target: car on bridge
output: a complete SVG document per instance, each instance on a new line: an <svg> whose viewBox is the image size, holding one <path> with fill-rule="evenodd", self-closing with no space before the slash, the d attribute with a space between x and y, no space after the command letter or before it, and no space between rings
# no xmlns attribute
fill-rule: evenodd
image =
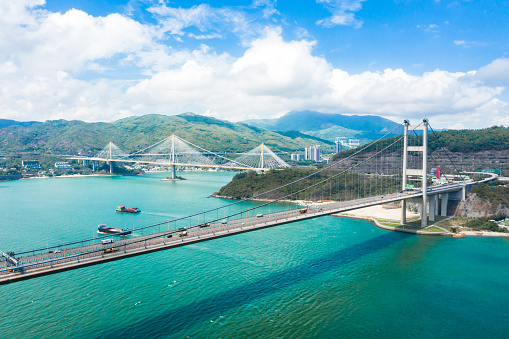
<svg viewBox="0 0 509 339"><path fill-rule="evenodd" d="M101 244L109 244L114 242L113 239L103 239L105 240L101 240Z"/></svg>
<svg viewBox="0 0 509 339"><path fill-rule="evenodd" d="M118 251L118 249L116 248L112 248L114 247L103 250L103 253L110 253Z"/></svg>

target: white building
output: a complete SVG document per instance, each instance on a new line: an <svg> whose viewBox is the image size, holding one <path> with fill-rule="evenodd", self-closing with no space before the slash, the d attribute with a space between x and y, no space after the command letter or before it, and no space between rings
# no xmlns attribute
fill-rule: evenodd
<svg viewBox="0 0 509 339"><path fill-rule="evenodd" d="M58 170L63 170L72 169L72 166L67 162L57 162L56 161L55 166Z"/></svg>

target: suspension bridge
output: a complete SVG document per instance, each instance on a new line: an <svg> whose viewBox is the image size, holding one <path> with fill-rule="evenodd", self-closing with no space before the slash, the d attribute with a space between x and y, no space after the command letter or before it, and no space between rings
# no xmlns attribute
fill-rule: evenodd
<svg viewBox="0 0 509 339"><path fill-rule="evenodd" d="M98 154L93 157L75 156L68 159L81 161L104 162L110 164L110 174L112 171L114 163L125 163L148 164L171 167L172 169L172 178L176 177L176 167L191 167L214 168L245 170L266 171L273 169L290 167L287 163L274 153L263 143L257 147L247 152L240 154L236 159L230 159L224 156L201 147L183 139L175 135L172 135L154 144L132 154L128 154L111 142L101 150Z"/></svg>
<svg viewBox="0 0 509 339"><path fill-rule="evenodd" d="M440 164L441 170L434 178L429 174L434 155L428 152L428 130L433 130L426 119L418 125L413 126L407 121L386 134L401 133L398 137L383 138L340 155L332 162L295 180L249 198L206 211L200 211L195 214L134 228L129 236L107 236L96 238L80 239L71 242L22 251L0 251L0 284L5 284L153 252L294 222L381 204L401 202L401 225L406 223L406 205L411 202L419 206L421 228L427 227L428 221L434 221L438 215L446 216L449 203L453 200L464 200L472 185L495 179L497 174L475 174L479 176L471 178L460 171L452 161L448 164ZM264 200L257 207L242 207L242 203L248 200ZM121 159L121 153L109 148L109 159ZM281 202L287 202L286 209L281 206Z"/></svg>

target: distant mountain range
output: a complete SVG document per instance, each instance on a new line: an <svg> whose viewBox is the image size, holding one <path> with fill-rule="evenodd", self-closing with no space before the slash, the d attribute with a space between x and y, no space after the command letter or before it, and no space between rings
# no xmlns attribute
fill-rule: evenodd
<svg viewBox="0 0 509 339"><path fill-rule="evenodd" d="M25 122L21 122L13 120L7 119L0 119L0 128L2 128L12 126L23 126L25 127L39 122L33 121Z"/></svg>
<svg viewBox="0 0 509 339"><path fill-rule="evenodd" d="M279 133L240 123L234 123L191 113L185 113L175 116L170 116L153 114L131 117L108 123L88 123L81 121L53 120L55 121L21 123L11 120L0 120L0 153L20 153L24 152L46 154L95 154L111 141L128 153L142 149L159 141L173 134L211 151L222 152L244 152L256 147L263 142L275 152L303 152L304 148L310 145L320 144L325 148L332 150L332 142L298 132L283 132Z"/></svg>
<svg viewBox="0 0 509 339"><path fill-rule="evenodd" d="M365 116L322 113L314 111L292 111L277 119L259 119L242 121L246 124L274 131L297 131L309 135L330 141L334 141L336 137L343 137L359 139L363 143L378 139L400 124L378 116Z"/></svg>

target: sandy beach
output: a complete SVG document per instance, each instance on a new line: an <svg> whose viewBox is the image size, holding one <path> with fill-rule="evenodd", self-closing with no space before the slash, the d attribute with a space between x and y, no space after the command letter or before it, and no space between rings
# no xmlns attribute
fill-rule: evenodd
<svg viewBox="0 0 509 339"><path fill-rule="evenodd" d="M363 218L367 218L386 219L399 221L401 218L401 207L396 207L381 205L366 207L346 212L339 213L334 215L341 216L358 217ZM407 212L407 219L418 217L420 214L408 211Z"/></svg>

